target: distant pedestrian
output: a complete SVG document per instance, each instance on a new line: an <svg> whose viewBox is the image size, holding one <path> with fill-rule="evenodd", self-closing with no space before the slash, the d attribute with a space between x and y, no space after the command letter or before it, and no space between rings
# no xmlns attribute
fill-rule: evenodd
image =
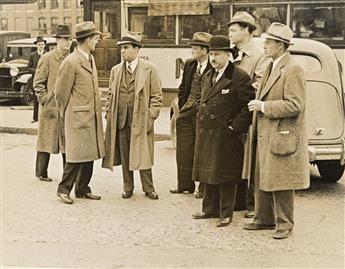
<svg viewBox="0 0 345 269"><path fill-rule="evenodd" d="M294 60L287 50L293 36L293 31L286 25L279 23L273 23L265 36L264 50L267 57L271 57L273 61L266 70L260 86L256 95L256 99L251 101L248 105L250 111L254 111L253 118L253 138L251 142L254 162L252 170L256 185L255 200L255 214L253 222L245 225L243 229L250 230L276 229L273 238L278 239L285 239L291 235L294 224L294 190L308 188L309 181L308 139L306 131L305 115L306 101L306 83L303 70Z"/></svg>
<svg viewBox="0 0 345 269"><path fill-rule="evenodd" d="M194 193L195 189L195 184L192 177L196 133L196 117L198 108L200 103L201 89L201 82L203 77L212 67L208 60L209 48L209 42L212 35L204 32L197 32L189 43L193 57L185 62L182 81L179 87L178 98L179 113L177 114L176 125L177 142L176 149L177 171L177 189L170 190L171 193L182 193L186 192L190 193ZM196 198L203 198L203 183L200 183L196 194Z"/></svg>
<svg viewBox="0 0 345 269"><path fill-rule="evenodd" d="M58 70L63 60L68 54L72 39L72 35L69 26L65 25L58 25L57 32L53 37L55 37L57 44L56 48L49 52L42 55L38 63L33 86L39 102L40 106L37 145L36 170L36 177L41 180L50 182L52 179L48 177L48 169L50 154L62 153L63 161L63 165L65 164L64 129L63 120L59 115L54 96L55 83L57 78Z"/></svg>
<svg viewBox="0 0 345 269"><path fill-rule="evenodd" d="M134 188L134 182L133 171L139 169L143 192L149 199L159 199L154 187L151 167L154 165L154 121L158 117L162 103L162 91L160 78L156 67L151 63L145 60L139 58L138 52L142 45L140 37L135 32L127 32L116 45L121 46L122 62L112 68L110 76L109 87L109 92L106 112L107 124L105 138L106 152L102 166L112 170L114 166L122 164L123 184L122 198L126 199L132 197Z"/></svg>
<svg viewBox="0 0 345 269"><path fill-rule="evenodd" d="M28 64L28 69L30 73L32 76L30 86L31 86L33 95L32 94L33 100L33 119L31 123L37 122L38 120L38 114L39 104L33 87L33 83L38 62L42 55L46 52L44 49L46 44L46 40L41 36L37 36L36 41L35 39L34 43L36 46L37 50L34 52L30 54Z"/></svg>
<svg viewBox="0 0 345 269"><path fill-rule="evenodd" d="M245 71L235 66L230 60L230 41L227 36L217 35L211 38L210 43L210 62L213 68L205 74L202 84L202 91L200 105L197 117L196 142L195 147L193 171L193 179L204 183L204 194L202 208L202 213L197 213L192 216L196 219L218 218L217 227L223 227L229 225L232 221L237 185L242 180L243 153L244 154L243 144L240 138L248 128L251 122L251 114L248 110L247 104L255 96L249 75Z"/></svg>
<svg viewBox="0 0 345 269"><path fill-rule="evenodd" d="M76 198L81 198L95 200L101 199L101 197L93 194L89 185L92 176L94 160L101 159L104 155L104 137L102 121L102 112L100 94L98 87L97 71L95 61L90 51L94 51L100 37L100 32L96 30L95 24L91 21L86 21L76 25L76 37L78 45L74 50L63 62L59 70L58 76L55 89L55 97L60 116L64 118L65 126L66 154L66 163L62 179L58 187L57 194L64 203L71 204L74 202L69 195L74 185L74 189Z"/></svg>

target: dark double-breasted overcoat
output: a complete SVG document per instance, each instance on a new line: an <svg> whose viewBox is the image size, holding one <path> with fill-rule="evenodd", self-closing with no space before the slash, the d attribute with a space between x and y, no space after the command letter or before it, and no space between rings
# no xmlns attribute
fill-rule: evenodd
<svg viewBox="0 0 345 269"><path fill-rule="evenodd" d="M251 79L247 73L229 62L228 65L220 79L212 87L213 68L203 77L201 101L197 118L196 142L194 157L193 180L209 184L218 185L236 183L241 179L244 152L242 139L242 135L248 128L251 123L251 118L252 114L248 111L247 103L255 97L254 89L251 85Z"/></svg>

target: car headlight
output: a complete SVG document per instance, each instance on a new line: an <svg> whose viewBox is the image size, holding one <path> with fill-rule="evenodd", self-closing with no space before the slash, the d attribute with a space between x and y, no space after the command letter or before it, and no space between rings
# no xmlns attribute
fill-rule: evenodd
<svg viewBox="0 0 345 269"><path fill-rule="evenodd" d="M19 72L18 68L14 67L13 66L10 70L10 75L13 77L17 76L19 73Z"/></svg>

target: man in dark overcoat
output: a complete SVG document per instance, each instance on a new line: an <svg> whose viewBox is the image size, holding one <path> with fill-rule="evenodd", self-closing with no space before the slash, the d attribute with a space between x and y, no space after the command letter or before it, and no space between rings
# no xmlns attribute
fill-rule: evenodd
<svg viewBox="0 0 345 269"><path fill-rule="evenodd" d="M55 98L60 115L64 118L65 127L66 155L66 163L62 179L58 187L57 194L64 203L71 204L74 202L69 195L74 185L75 197L79 198L95 200L100 200L101 197L93 194L89 185L93 172L93 168L94 160L101 159L104 155L104 137L102 121L102 112L100 94L98 86L97 70L94 58L91 54L95 49L101 34L96 28L95 24L91 21L86 21L76 25L76 37L78 45L74 50L63 62L59 70L58 76L55 89Z"/></svg>
<svg viewBox="0 0 345 269"><path fill-rule="evenodd" d="M194 218L199 219L218 217L217 226L221 227L229 225L232 220L237 183L241 180L244 150L241 137L248 128L251 122L251 114L248 110L247 103L255 96L249 75L244 71L233 64L229 61L230 51L230 40L225 36L218 35L212 37L210 41L210 61L213 68L204 77L202 83L202 92L199 111L197 117L197 126L193 173L193 179L201 182L205 184L204 194L202 208L202 213L197 213L193 215Z"/></svg>
<svg viewBox="0 0 345 269"><path fill-rule="evenodd" d="M200 102L201 90L201 82L203 75L207 73L212 67L208 59L208 51L209 41L212 36L211 34L203 32L196 32L193 37L193 40L189 43L192 47L192 52L193 58L186 61L184 68L182 81L179 87L178 98L179 113L176 120L176 128L177 142L176 149L177 171L177 189L170 190L171 193L183 193L185 192L194 193L195 188L195 184L192 178L195 141L196 121L197 108ZM203 184L200 182L196 198L203 198Z"/></svg>
<svg viewBox="0 0 345 269"><path fill-rule="evenodd" d="M41 57L46 51L44 50L46 42L46 40L41 36L37 36L36 41L35 39L34 43L36 46L37 50L34 52L30 54L28 62L28 69L30 73L32 76L30 85L31 85L33 93L33 119L31 123L37 122L38 120L38 113L39 105L36 94L35 94L33 86L33 82L38 62Z"/></svg>
<svg viewBox="0 0 345 269"><path fill-rule="evenodd" d="M55 37L57 42L56 48L42 56L40 60L35 74L34 85L34 89L40 105L40 110L38 127L36 169L36 177L42 181L52 181L52 179L48 177L48 167L50 158L50 154L55 154L62 153L63 165L65 165L64 133L63 120L59 115L54 96L54 90L59 68L64 58L69 54L69 50L72 40L72 36L70 28L68 25L58 25Z"/></svg>
<svg viewBox="0 0 345 269"><path fill-rule="evenodd" d="M291 235L294 224L294 190L309 188L309 173L308 140L305 115L306 101L306 82L303 70L300 65L296 62L287 50L292 43L293 31L286 25L274 22L264 35L265 39L264 48L265 54L273 59L273 63L271 63L264 74L261 85L257 92L255 100L251 100L248 105L250 111L254 111L253 116L253 138L250 143L254 155L251 172L256 185L255 194L255 215L252 223L245 224L243 229L252 230L276 229L273 235L273 239L286 239Z"/></svg>

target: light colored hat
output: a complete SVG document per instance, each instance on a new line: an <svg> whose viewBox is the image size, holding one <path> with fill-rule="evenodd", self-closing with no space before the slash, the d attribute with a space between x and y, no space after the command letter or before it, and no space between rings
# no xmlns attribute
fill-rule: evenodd
<svg viewBox="0 0 345 269"><path fill-rule="evenodd" d="M193 46L193 45L209 47L209 43L212 36L211 34L204 32L196 32L195 34L194 32L193 38L188 44Z"/></svg>
<svg viewBox="0 0 345 269"><path fill-rule="evenodd" d="M129 31L127 31L121 38L121 40L117 42L116 46L120 46L124 44L132 44L136 45L141 48L143 46L141 42L141 38L137 33Z"/></svg>
<svg viewBox="0 0 345 269"><path fill-rule="evenodd" d="M249 26L254 30L257 28L255 24L255 20L253 16L252 16L247 12L243 11L239 11L235 13L230 22L225 26L229 26L232 24L237 23L241 23L245 24Z"/></svg>
<svg viewBox="0 0 345 269"><path fill-rule="evenodd" d="M294 34L290 27L281 23L275 22L273 23L272 23L267 32L262 34L261 36L268 39L272 39L276 40L292 45L291 40Z"/></svg>
<svg viewBox="0 0 345 269"><path fill-rule="evenodd" d="M77 39L81 38L86 37L97 34L99 35L102 33L98 31L97 32L94 22L90 21L87 21L76 24L75 28L76 36Z"/></svg>

